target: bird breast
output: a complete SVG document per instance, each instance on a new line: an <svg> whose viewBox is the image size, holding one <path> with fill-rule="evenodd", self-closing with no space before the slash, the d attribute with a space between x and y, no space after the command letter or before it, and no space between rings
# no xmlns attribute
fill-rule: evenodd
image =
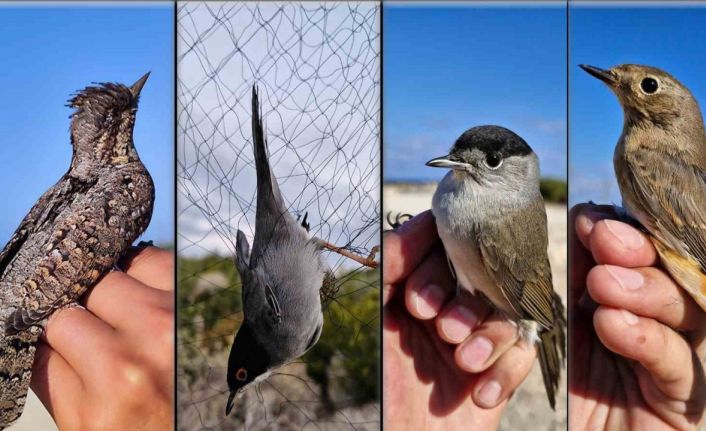
<svg viewBox="0 0 706 431"><path fill-rule="evenodd" d="M459 287L466 289L472 293L478 291L482 293L500 310L512 317L515 313L497 284L489 275L483 263L478 242L478 233L482 231L485 222L490 217L503 217L498 210L498 203L491 200L488 194L473 187L459 187L453 178L447 175L438 186L433 198L432 210L436 220L437 229L448 257L452 263Z"/></svg>

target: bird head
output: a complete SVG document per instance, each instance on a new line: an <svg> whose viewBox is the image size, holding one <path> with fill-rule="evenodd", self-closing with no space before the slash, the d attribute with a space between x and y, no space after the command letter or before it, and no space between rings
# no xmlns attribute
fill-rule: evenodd
<svg viewBox="0 0 706 431"><path fill-rule="evenodd" d="M98 164L103 165L108 164L119 165L138 158L133 142L133 132L140 93L149 76L149 72L128 87L122 84L112 83L100 83L77 92L69 101L67 106L76 109L72 115L71 131L74 159L72 163L73 169Z"/></svg>
<svg viewBox="0 0 706 431"><path fill-rule="evenodd" d="M617 96L624 110L626 124L650 125L666 129L673 129L682 126L687 129L702 124L701 115L698 104L689 90L674 77L666 72L654 67L634 64L624 64L607 69L602 69L594 66L580 65L583 70L606 84Z"/></svg>
<svg viewBox="0 0 706 431"><path fill-rule="evenodd" d="M462 181L470 181L481 186L487 186L500 190L504 189L517 190L529 182L538 182L539 169L537 157L527 143L519 136L505 127L492 126L477 126L466 131L458 138L447 155L430 160L425 165L432 167L450 168L454 171L456 179Z"/></svg>
<svg viewBox="0 0 706 431"><path fill-rule="evenodd" d="M264 378L271 367L271 361L270 357L265 349L259 345L247 321L245 320L236 334L228 359L227 379L228 387L230 392L226 408L226 416L231 412L235 398L244 391L246 387L258 380Z"/></svg>

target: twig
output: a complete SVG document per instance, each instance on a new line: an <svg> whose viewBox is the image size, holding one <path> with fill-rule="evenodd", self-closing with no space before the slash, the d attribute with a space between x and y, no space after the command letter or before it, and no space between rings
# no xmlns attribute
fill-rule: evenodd
<svg viewBox="0 0 706 431"><path fill-rule="evenodd" d="M360 264L371 268L378 268L378 263L374 260L375 256L379 250L379 246L376 246L371 249L371 252L367 258L356 254L342 247L338 247L322 239L318 238L314 238L317 243L322 247L355 261Z"/></svg>

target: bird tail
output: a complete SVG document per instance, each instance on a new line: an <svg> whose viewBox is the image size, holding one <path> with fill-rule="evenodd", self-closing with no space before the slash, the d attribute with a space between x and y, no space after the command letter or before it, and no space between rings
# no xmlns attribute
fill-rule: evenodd
<svg viewBox="0 0 706 431"><path fill-rule="evenodd" d="M14 423L22 413L29 387L36 348L37 336L33 335L31 329L11 336L4 336L0 337L0 376L0 425L0 429L4 429Z"/></svg>
<svg viewBox="0 0 706 431"><path fill-rule="evenodd" d="M540 340L539 347L539 358L545 389L552 409L555 408L556 393L558 389L560 375L566 353L566 337L565 333L566 323L565 311L560 297L554 291L553 296L553 302L554 320L552 328L543 330L539 333Z"/></svg>
<svg viewBox="0 0 706 431"><path fill-rule="evenodd" d="M269 211L275 211L279 213L286 211L286 207L283 202L277 182L273 176L270 168L267 142L261 117L257 88L253 85L252 92L252 130L255 162L257 177L257 214L272 213Z"/></svg>

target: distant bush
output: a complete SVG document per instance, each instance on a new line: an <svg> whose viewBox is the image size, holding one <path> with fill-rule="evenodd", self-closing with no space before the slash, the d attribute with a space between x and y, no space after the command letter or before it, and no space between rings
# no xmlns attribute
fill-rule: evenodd
<svg viewBox="0 0 706 431"><path fill-rule="evenodd" d="M308 375L321 385L323 401L333 408L338 408L364 404L377 399L378 391L378 368L380 353L378 338L380 321L379 270L357 270L339 277L339 289L335 299L329 302L324 311L324 328L319 342L305 357Z"/></svg>
<svg viewBox="0 0 706 431"><path fill-rule="evenodd" d="M336 296L324 307L324 328L319 342L304 358L309 376L321 386L321 397L326 406L333 408L364 404L378 399L378 366L380 358L378 336L380 328L379 293L379 270L356 270L348 273L336 274ZM202 258L178 258L178 274L179 286L177 294L178 312L180 370L193 381L206 371L194 367L202 357L209 357L228 351L242 319L241 284L239 275L231 258L216 256L209 256Z"/></svg>
<svg viewBox="0 0 706 431"><path fill-rule="evenodd" d="M567 183L563 180L548 178L544 178L540 180L540 190L543 197L546 202L555 203L567 203L568 199Z"/></svg>

